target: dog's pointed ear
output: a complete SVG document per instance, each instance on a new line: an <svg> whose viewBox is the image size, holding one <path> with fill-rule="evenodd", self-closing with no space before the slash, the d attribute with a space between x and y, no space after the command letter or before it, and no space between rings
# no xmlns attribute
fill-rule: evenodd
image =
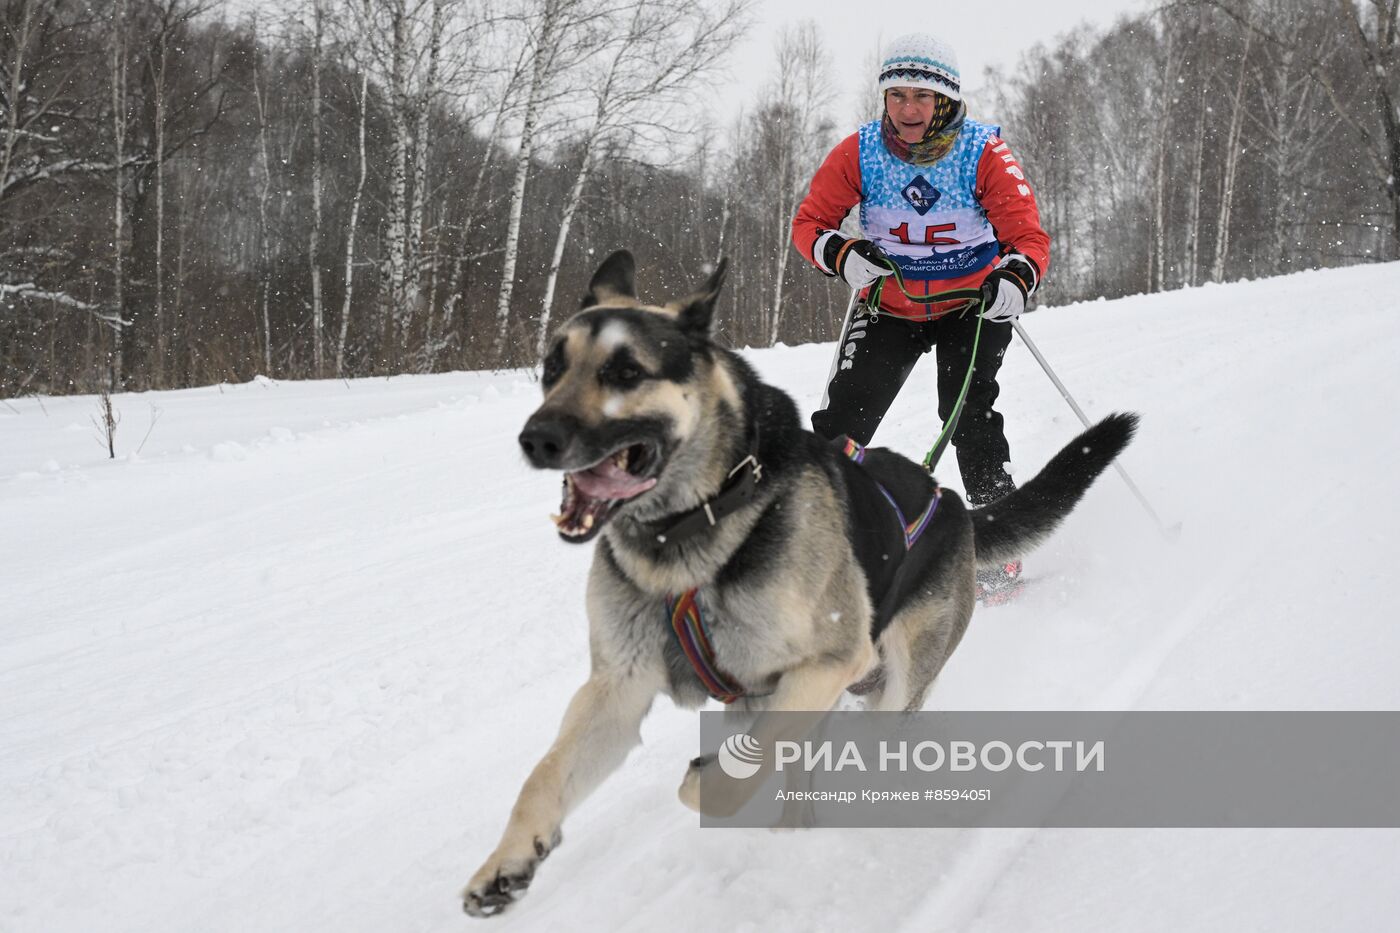
<svg viewBox="0 0 1400 933"><path fill-rule="evenodd" d="M684 331L700 333L708 336L713 332L715 306L724 281L728 263L727 258L721 258L710 276L697 292L683 302L678 314L678 322Z"/></svg>
<svg viewBox="0 0 1400 933"><path fill-rule="evenodd" d="M587 293L581 301L581 308L588 308L607 300L620 297L635 299L635 261L633 256L628 250L618 250L606 258L594 274Z"/></svg>

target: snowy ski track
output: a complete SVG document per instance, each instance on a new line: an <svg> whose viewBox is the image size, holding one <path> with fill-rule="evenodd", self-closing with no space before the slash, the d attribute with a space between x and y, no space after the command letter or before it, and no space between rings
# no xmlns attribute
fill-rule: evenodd
<svg viewBox="0 0 1400 933"><path fill-rule="evenodd" d="M558 542L547 515L558 506L558 475L529 471L514 441L539 392L526 373L462 374L337 382L271 382L119 396L118 461L95 440L93 397L8 399L0 415L0 930L21 931L870 930L1365 930L1392 926L1400 906L1400 832L1271 830L702 831L674 795L698 736L695 716L660 700L643 727L644 745L566 822L564 844L540 870L526 899L500 919L476 922L461 915L456 893L494 845L522 780L547 745L588 664L582 590L591 550ZM1180 544L1165 545L1115 473L1106 473L1059 534L1025 561L1037 583L1014 605L980 610L928 703L942 709L1400 709L1400 629L1392 603L1400 509L1392 475L1400 456L1400 306L1375 299L1400 293L1400 264L1385 264L1041 310L1024 324L1090 417L1137 410L1143 427L1122 461L1166 521L1185 523ZM1004 363L1002 403L1018 476L1030 477L1080 426L1019 340ZM875 441L918 457L936 432L933 360L922 362ZM820 398L831 345L751 351L749 359L809 412ZM961 487L951 452L937 473L948 486Z"/></svg>

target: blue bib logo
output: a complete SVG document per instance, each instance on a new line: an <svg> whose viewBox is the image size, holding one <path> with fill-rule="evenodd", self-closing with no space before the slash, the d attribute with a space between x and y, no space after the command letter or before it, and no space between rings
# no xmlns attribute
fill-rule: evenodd
<svg viewBox="0 0 1400 933"><path fill-rule="evenodd" d="M941 197L941 192L936 189L920 174L905 186L902 192L903 196L920 216L925 215Z"/></svg>

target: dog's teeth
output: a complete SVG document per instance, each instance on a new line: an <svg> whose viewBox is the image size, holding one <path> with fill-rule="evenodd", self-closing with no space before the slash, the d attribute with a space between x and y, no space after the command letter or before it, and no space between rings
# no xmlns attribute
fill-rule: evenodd
<svg viewBox="0 0 1400 933"><path fill-rule="evenodd" d="M618 468L625 471L628 467L629 459L629 448L625 448L614 457L614 461Z"/></svg>
<svg viewBox="0 0 1400 933"><path fill-rule="evenodd" d="M565 520L565 516L561 514L551 514L550 517L551 521L558 526L562 526Z"/></svg>
<svg viewBox="0 0 1400 933"><path fill-rule="evenodd" d="M591 529L594 524L594 516L591 514L585 514L582 520L584 529Z"/></svg>

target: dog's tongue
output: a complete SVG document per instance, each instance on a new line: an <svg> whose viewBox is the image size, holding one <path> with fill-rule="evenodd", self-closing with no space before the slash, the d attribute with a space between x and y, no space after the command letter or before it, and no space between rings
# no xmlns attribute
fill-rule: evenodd
<svg viewBox="0 0 1400 933"><path fill-rule="evenodd" d="M656 478L640 479L621 469L610 459L590 469L571 474L578 490L588 497L595 499L627 499L640 494L656 485Z"/></svg>

